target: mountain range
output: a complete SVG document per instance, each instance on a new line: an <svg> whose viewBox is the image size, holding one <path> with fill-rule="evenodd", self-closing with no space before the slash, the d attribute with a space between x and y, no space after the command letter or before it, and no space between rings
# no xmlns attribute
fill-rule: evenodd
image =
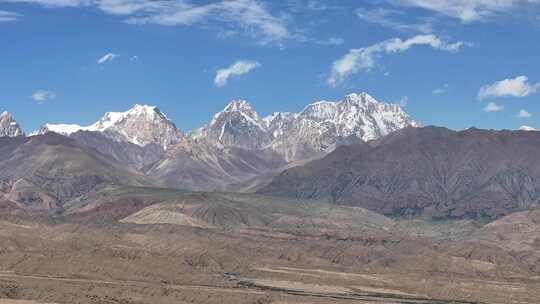
<svg viewBox="0 0 540 304"><path fill-rule="evenodd" d="M110 112L90 126L47 124L26 136L14 118L6 112L0 118L0 298L48 301L56 303L314 303L489 303L538 303L540 280L540 133L526 127L516 131L481 130L473 128L461 131L418 124L397 105L380 103L366 94L352 94L337 102L322 101L311 104L299 113L278 112L262 118L246 100L232 101L201 128L184 133L156 107L137 105L125 112Z"/></svg>
<svg viewBox="0 0 540 304"><path fill-rule="evenodd" d="M374 139L408 126L419 126L416 122L397 105L381 103L365 93L347 95L342 101L321 101L308 105L301 113L276 112L262 119L246 100L231 101L223 110L214 115L210 122L198 129L184 133L155 106L136 105L126 112L108 112L94 124L87 126L48 123L30 134L30 138L55 133L68 137L111 157L116 161L153 179L158 186L195 190L247 190L265 183L282 170L305 161L323 156L342 144ZM7 114L1 131L13 137L23 135L13 118Z"/></svg>
<svg viewBox="0 0 540 304"><path fill-rule="evenodd" d="M125 112L108 112L94 124L85 127L72 124L51 124L47 123L38 130L34 131L29 135L41 135L50 132L52 132L68 136L78 132L98 132L116 141L132 143L141 146L156 144L166 149L170 145L178 143L182 138L182 134L170 120L156 107L136 104L133 108Z"/></svg>
<svg viewBox="0 0 540 304"><path fill-rule="evenodd" d="M275 112L262 119L246 100L233 100L220 112L216 113L209 123L200 128L185 134L155 106L137 105L125 112L109 112L91 126L83 126L71 124L54 124L48 123L29 135L40 135L51 132L69 136L78 132L99 132L116 141L132 143L141 146L157 144L165 150L172 145L191 140L208 142L215 146L224 147L238 147L250 149L260 149L271 148L280 151L291 159L304 157L287 151L290 145L306 144L315 150L328 150L336 144L338 138L354 137L365 141L374 139L406 126L418 126L416 122L397 105L381 103L365 93L347 95L343 100L337 102L321 101L308 105L301 113Z"/></svg>
<svg viewBox="0 0 540 304"><path fill-rule="evenodd" d="M434 218L483 218L496 218L514 211L540 207L540 133L532 131L491 131L472 128L460 132L438 127L406 128L374 141L339 147L324 158L284 171L259 193L295 197L321 199L339 204L359 206L387 215L414 216L426 216Z"/></svg>
<svg viewBox="0 0 540 304"><path fill-rule="evenodd" d="M540 205L540 162L535 159L540 153L540 133L524 127L521 131L497 131L472 129L457 131L436 127L422 127L397 105L381 103L365 93L347 95L341 102L321 101L310 104L299 113L277 112L262 118L246 100L236 100L231 102L205 125L190 132L183 132L156 107L137 105L125 112L110 112L91 126L47 124L26 137L15 120L7 113L0 115L0 134L4 134L0 151L0 195L18 204L25 204L35 208L56 209L87 196L91 192L112 183L133 186L148 186L200 191L256 192L267 195L324 200L334 204L359 206L388 216L425 216L433 218L496 218L517 210L526 210Z"/></svg>

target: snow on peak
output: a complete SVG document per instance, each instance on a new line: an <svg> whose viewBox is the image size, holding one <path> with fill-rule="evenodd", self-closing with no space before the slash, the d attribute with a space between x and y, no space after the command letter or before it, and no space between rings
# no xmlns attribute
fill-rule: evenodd
<svg viewBox="0 0 540 304"><path fill-rule="evenodd" d="M524 131L536 131L536 129L532 127L524 125L525 126L521 126L519 129L519 130Z"/></svg>
<svg viewBox="0 0 540 304"><path fill-rule="evenodd" d="M347 138L352 136L365 141L378 138L391 132L405 127L418 125L399 105L380 103L367 93L354 93L345 96L341 101L320 101L307 105L301 113L281 112L275 112L263 118L259 117L257 113L246 100L233 100L220 112L216 113L208 124L194 131L189 135L196 139L204 138L222 145L240 146L249 148L280 147L284 149L294 148L298 144L308 149L303 151L325 149L332 146L341 138Z"/></svg>
<svg viewBox="0 0 540 304"><path fill-rule="evenodd" d="M246 100L239 99L241 100L233 100L225 107L223 111L216 113L213 118L209 125L210 127L222 123L222 121L234 120L238 115L244 119L249 123L254 125L262 129L262 122L260 119L258 114Z"/></svg>
<svg viewBox="0 0 540 304"><path fill-rule="evenodd" d="M0 115L0 137L8 136L9 137L13 137L20 136L24 135L23 131L20 128L18 124L9 112L5 111L3 111Z"/></svg>
<svg viewBox="0 0 540 304"><path fill-rule="evenodd" d="M360 92L362 93L352 93L348 94L344 97L344 101L355 102L360 102L365 103L369 102L373 103L377 103L377 102L373 97L368 94L364 92Z"/></svg>
<svg viewBox="0 0 540 304"><path fill-rule="evenodd" d="M134 116L144 115L151 118L155 119L156 117L170 121L166 115L162 112L160 110L157 106L142 105L136 104L133 108L124 113L128 114L126 115L136 115Z"/></svg>
<svg viewBox="0 0 540 304"><path fill-rule="evenodd" d="M154 143L160 145L166 149L167 146L178 142L182 136L181 132L177 130L175 125L155 106L142 105L136 104L130 109L124 112L106 112L103 117L95 123L89 126L82 126L71 124L47 124L31 134L36 135L53 132L65 135L70 135L79 131L86 131L101 132L115 140L130 142L134 144L142 146Z"/></svg>
<svg viewBox="0 0 540 304"><path fill-rule="evenodd" d="M283 121L297 118L298 114L290 112L273 112L267 116L262 119L262 120L267 128L274 123L278 121Z"/></svg>
<svg viewBox="0 0 540 304"><path fill-rule="evenodd" d="M79 131L85 130L86 128L76 124L52 124L46 123L40 130L44 131L43 132L37 131L37 134L43 134L48 132L52 132L57 133L63 135L70 135ZM34 132L30 135L35 135L36 132Z"/></svg>
<svg viewBox="0 0 540 304"><path fill-rule="evenodd" d="M135 104L132 108L127 111L123 112L108 112L96 123L89 127L89 130L94 131L104 131L120 123L124 120L132 118L135 119L143 119L154 120L157 118L161 118L170 122L168 118L155 106L152 106Z"/></svg>
<svg viewBox="0 0 540 304"><path fill-rule="evenodd" d="M136 112L140 113L142 112L146 113L150 113L154 112L157 108L156 106L153 106L136 104L127 112Z"/></svg>
<svg viewBox="0 0 540 304"><path fill-rule="evenodd" d="M220 145L229 146L238 146L250 148L261 148L271 140L264 122L246 100L233 100L222 111L215 114L210 122L202 127L192 132L191 136L196 139L203 138Z"/></svg>
<svg viewBox="0 0 540 304"><path fill-rule="evenodd" d="M244 111L253 112L253 110L250 104L245 100L239 99L241 100L233 100L224 108L223 112L236 111Z"/></svg>
<svg viewBox="0 0 540 304"><path fill-rule="evenodd" d="M265 119L265 120L275 134L281 134L285 136L289 136L285 130L280 131L281 125L289 129L293 130L297 129L303 132L313 132L306 129L312 129L314 134L334 134L330 136L347 138L345 137L354 136L365 141L375 139L396 130L409 126L419 126L416 122L396 104L391 104L379 102L367 93L353 93L346 95L341 101L319 101L312 103L307 106L295 117L297 126L285 124L276 120L277 114L273 114Z"/></svg>
<svg viewBox="0 0 540 304"><path fill-rule="evenodd" d="M203 138L218 144L251 148L261 148L278 145L288 148L307 141L319 147L331 147L338 139L352 136L365 141L375 139L396 130L410 126L419 126L399 105L379 102L367 93L352 93L337 101L320 101L307 105L301 113L277 112L261 118L248 102L242 99L232 100L222 111L215 114L209 123L198 129L191 132L190 136L195 139ZM129 142L139 145L158 144L165 148L182 140L183 136L171 121L155 106L137 104L125 112L108 112L97 122L87 127L62 124L57 125L47 124L36 133L53 132L68 135L80 131L97 131L115 140Z"/></svg>

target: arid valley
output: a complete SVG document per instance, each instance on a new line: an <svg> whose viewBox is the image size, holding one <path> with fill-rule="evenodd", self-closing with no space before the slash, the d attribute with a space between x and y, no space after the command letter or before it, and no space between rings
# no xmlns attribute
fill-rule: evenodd
<svg viewBox="0 0 540 304"><path fill-rule="evenodd" d="M0 0L0 304L540 304L540 0Z"/></svg>

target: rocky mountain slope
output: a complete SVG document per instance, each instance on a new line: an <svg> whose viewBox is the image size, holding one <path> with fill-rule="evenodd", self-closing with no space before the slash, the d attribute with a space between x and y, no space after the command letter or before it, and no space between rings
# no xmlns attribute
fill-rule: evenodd
<svg viewBox="0 0 540 304"><path fill-rule="evenodd" d="M117 141L100 132L78 131L68 136L69 137L87 146L95 149L104 154L111 156L125 166L131 168L138 170L144 173L147 167L152 165L162 159L166 152L159 144L150 144L143 146L137 145L129 142Z"/></svg>
<svg viewBox="0 0 540 304"><path fill-rule="evenodd" d="M334 102L324 101L310 104L300 113L276 112L262 119L247 101L242 100L232 101L221 111L215 114L209 123L185 135L156 107L138 105L125 112L110 112L91 126L47 124L31 135L45 134L51 132L68 136L103 153L113 156L123 164L138 170L160 181L162 186L195 190L244 190L258 187L258 183L265 183L278 172L297 163L323 156L342 144L374 139L404 127L419 125L396 105L380 103L365 93L348 95L342 101Z"/></svg>
<svg viewBox="0 0 540 304"><path fill-rule="evenodd" d="M231 102L225 109L214 116L210 123L191 133L191 137L197 139L203 139L222 146L231 146L252 149L271 149L279 153L287 161L303 160L315 156L327 153L334 149L339 143L348 140L365 141L375 139L408 126L419 126L416 122L397 105L381 103L365 93L347 95L343 100L335 102L327 101L321 101L308 105L301 113L277 112L273 113L266 117L261 118L248 102L243 100Z"/></svg>
<svg viewBox="0 0 540 304"><path fill-rule="evenodd" d="M111 157L106 155L66 137L52 133L39 136L10 138L6 137L0 138L0 200L4 200L34 209L62 209L64 203L74 198L87 196L101 186L113 184L132 185L153 185L152 180L132 170L128 169Z"/></svg>
<svg viewBox="0 0 540 304"><path fill-rule="evenodd" d="M385 214L398 215L424 215L436 218L497 217L514 211L538 206L540 197L540 133L531 131L492 131L473 129L457 132L443 128L427 127L423 128L407 128L372 142L340 147L325 157L303 166L286 170L273 180L261 193L294 197L324 199L333 203L360 206Z"/></svg>
<svg viewBox="0 0 540 304"><path fill-rule="evenodd" d="M149 167L145 170L146 174L156 180L160 181L163 186L174 188L204 191L233 191L242 187L242 185L259 176L286 166L287 162L275 151L268 149L248 149L239 147L215 145L205 140L198 140L188 139L182 143L172 146L160 160Z"/></svg>
<svg viewBox="0 0 540 304"><path fill-rule="evenodd" d="M0 115L0 137L5 137L3 136L12 137L20 136L24 135L24 134L16 120L14 119L10 113L4 111Z"/></svg>
<svg viewBox="0 0 540 304"><path fill-rule="evenodd" d="M208 124L190 134L193 139L203 139L222 146L233 146L254 149L259 149L265 147L271 142L272 138L258 114L246 100L231 101L222 111L217 113Z"/></svg>
<svg viewBox="0 0 540 304"><path fill-rule="evenodd" d="M157 107L141 105L137 105L125 112L108 112L102 118L92 125L84 127L79 125L57 124L46 124L38 130L30 135L38 135L52 132L68 136L79 131L99 132L116 141L132 143L141 146L153 144L159 145L164 149L181 141L183 135L176 127Z"/></svg>

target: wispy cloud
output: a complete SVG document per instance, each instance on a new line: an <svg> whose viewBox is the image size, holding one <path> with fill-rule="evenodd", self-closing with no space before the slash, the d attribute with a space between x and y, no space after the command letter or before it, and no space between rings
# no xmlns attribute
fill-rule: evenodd
<svg viewBox="0 0 540 304"><path fill-rule="evenodd" d="M376 67L377 61L383 55L404 52L417 45L426 45L435 49L455 53L468 44L464 42L447 43L434 35L418 35L409 39L403 40L399 38L390 39L364 48L356 49L352 49L345 55L341 58L335 61L332 66L330 76L327 81L330 86L335 87L343 83L351 75L364 71L368 71Z"/></svg>
<svg viewBox="0 0 540 304"><path fill-rule="evenodd" d="M399 104L402 107L407 107L409 102L409 98L408 96L404 96L400 99Z"/></svg>
<svg viewBox="0 0 540 304"><path fill-rule="evenodd" d="M433 33L433 24L427 19L423 20L420 22L411 22L401 21L400 18L409 17L404 11L392 9L382 8L369 9L361 8L356 10L357 16L363 21L400 31L408 32Z"/></svg>
<svg viewBox="0 0 540 304"><path fill-rule="evenodd" d="M21 3L32 3L44 6L45 7L76 7L78 6L89 5L96 2L95 0L2 0L2 2Z"/></svg>
<svg viewBox="0 0 540 304"><path fill-rule="evenodd" d="M504 106L496 104L495 102L491 102L487 104L483 109L484 112L498 112L503 110L504 108Z"/></svg>
<svg viewBox="0 0 540 304"><path fill-rule="evenodd" d="M332 1L324 0L309 0L304 7L310 10L319 11L325 11L330 10L343 9L343 7L335 3L335 0L333 4Z"/></svg>
<svg viewBox="0 0 540 304"><path fill-rule="evenodd" d="M248 35L257 37L262 44L285 40L292 37L285 19L273 15L264 3L256 0L228 0L200 5L195 5L183 0L176 1L124 0L103 0L100 6L103 11L121 15L131 15L126 22L136 24L157 24L167 26L200 24L212 21L224 24L242 31Z"/></svg>
<svg viewBox="0 0 540 304"><path fill-rule="evenodd" d="M113 61L113 60L117 59L120 55L112 53L108 53L106 54L97 60L98 65L99 64L102 64Z"/></svg>
<svg viewBox="0 0 540 304"><path fill-rule="evenodd" d="M0 10L0 22L11 22L19 20L19 19L22 15L13 12L5 11Z"/></svg>
<svg viewBox="0 0 540 304"><path fill-rule="evenodd" d="M533 115L526 110L525 109L521 109L516 116L516 117L521 118L531 118L532 116Z"/></svg>
<svg viewBox="0 0 540 304"><path fill-rule="evenodd" d="M45 90L39 90L35 92L30 96L36 103L41 104L45 103L46 101L55 99L56 98L56 94L54 92Z"/></svg>
<svg viewBox="0 0 540 304"><path fill-rule="evenodd" d="M315 40L313 41L317 44L326 45L340 45L344 44L345 40L343 38L337 37L331 37L331 38L319 40Z"/></svg>
<svg viewBox="0 0 540 304"><path fill-rule="evenodd" d="M494 15L494 14L507 11L525 3L538 3L538 0L386 0L391 3L397 3L401 5L417 7L433 11L448 16L459 19L463 22L467 23L486 19Z"/></svg>
<svg viewBox="0 0 540 304"><path fill-rule="evenodd" d="M256 68L260 67L261 65L258 61L243 60L239 60L230 66L226 68L220 69L217 72L215 77L214 82L216 86L221 87L226 85L230 77L243 75L248 73Z"/></svg>
<svg viewBox="0 0 540 304"><path fill-rule="evenodd" d="M432 91L433 96L434 95L438 95L443 94L447 92L449 88L449 84L445 84L440 87Z"/></svg>
<svg viewBox="0 0 540 304"><path fill-rule="evenodd" d="M525 97L533 94L537 92L540 87L540 83L532 84L528 82L528 77L523 75L514 78L506 79L481 87L478 93L478 99L484 99L490 97Z"/></svg>
<svg viewBox="0 0 540 304"><path fill-rule="evenodd" d="M279 42L293 37L288 28L287 19L273 14L264 2L257 0L224 0L201 4L188 0L175 0L171 1L165 0L4 0L2 1L34 3L47 7L96 7L106 13L126 17L125 22L133 24L156 24L165 26L190 25L201 24L206 26L212 22L218 23L217 28L231 27L243 32L248 35L257 37L258 41L263 44L271 42Z"/></svg>

